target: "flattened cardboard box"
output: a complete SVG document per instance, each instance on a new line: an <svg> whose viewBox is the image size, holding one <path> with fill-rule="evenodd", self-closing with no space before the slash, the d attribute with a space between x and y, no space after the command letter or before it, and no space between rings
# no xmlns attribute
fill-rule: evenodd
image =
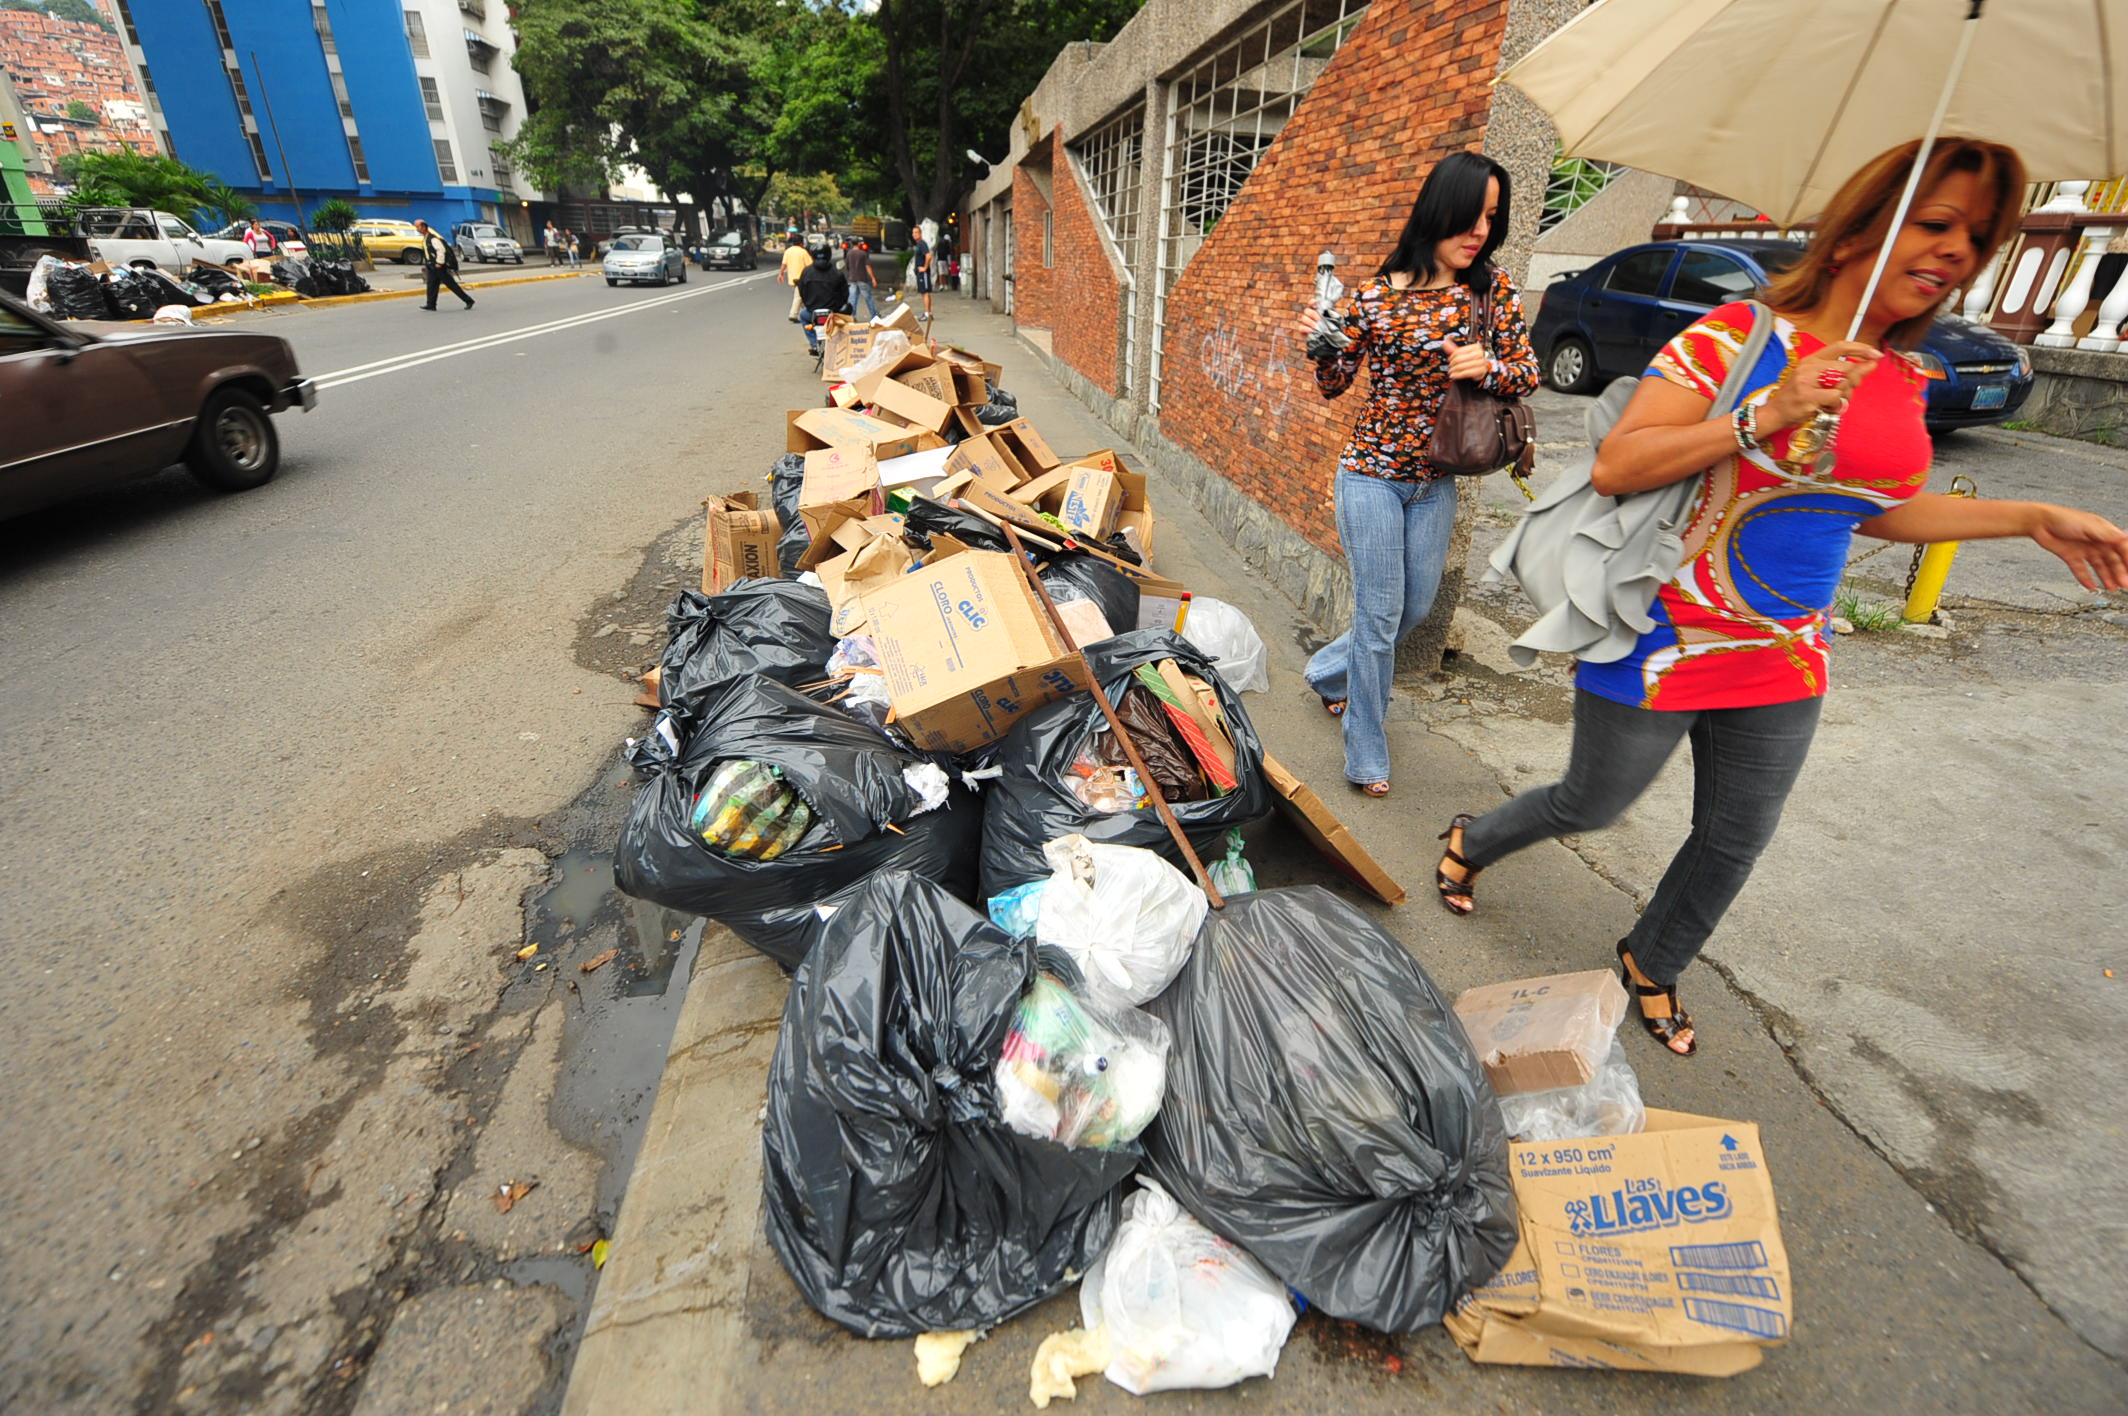
<svg viewBox="0 0 2128 1416"><path fill-rule="evenodd" d="M968 551L911 572L863 597L872 636L885 672L895 719L923 748L954 753L972 751L1001 737L1025 712L1088 686L1084 659L1061 644L1010 554Z"/></svg>
<svg viewBox="0 0 2128 1416"><path fill-rule="evenodd" d="M1609 1049L1628 1002L1621 983L1608 969L1586 971L1490 984L1468 990L1456 999L1455 1009L1496 1093L1506 1095L1579 1086L1591 1081Z"/></svg>
<svg viewBox="0 0 2128 1416"><path fill-rule="evenodd" d="M1657 1370L1739 1369L1740 1345L1778 1345L1790 1335L1793 1311L1791 1278L1770 1175L1755 1124L1650 1109L1643 1133L1559 1142L1510 1144L1510 1174L1518 1209L1519 1243L1498 1275L1473 1293L1464 1318L1511 1323L1527 1335L1626 1346ZM1587 1356L1587 1347L1561 1349Z"/></svg>
<svg viewBox="0 0 2128 1416"><path fill-rule="evenodd" d="M1408 899L1405 889L1374 860L1311 789L1268 753L1262 757L1266 776L1278 794L1280 808L1318 851L1373 895L1391 905L1400 905Z"/></svg>
<svg viewBox="0 0 2128 1416"><path fill-rule="evenodd" d="M741 578L777 578L780 574L776 550L781 527L773 510L758 510L753 491L736 491L725 496L705 498L706 522L702 590L714 595Z"/></svg>
<svg viewBox="0 0 2128 1416"><path fill-rule="evenodd" d="M836 446L860 447L881 461L922 450L926 445L920 432L897 427L855 411L839 408L812 408L787 413L787 452L804 453Z"/></svg>

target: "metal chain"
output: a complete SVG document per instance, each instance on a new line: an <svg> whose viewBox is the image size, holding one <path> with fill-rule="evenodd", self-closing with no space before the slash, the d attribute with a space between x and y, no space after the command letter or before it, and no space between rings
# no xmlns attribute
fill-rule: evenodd
<svg viewBox="0 0 2128 1416"><path fill-rule="evenodd" d="M1911 598L1920 567L1929 543L1916 543L1911 558L1903 592L1903 599ZM1972 478L1964 474L1956 474L1953 479L1948 496L1976 498L1979 494L1977 484Z"/></svg>

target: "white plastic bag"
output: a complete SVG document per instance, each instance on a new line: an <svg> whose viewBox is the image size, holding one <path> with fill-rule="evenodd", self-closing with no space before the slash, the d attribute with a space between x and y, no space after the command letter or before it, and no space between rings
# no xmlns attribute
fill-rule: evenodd
<svg viewBox="0 0 2128 1416"><path fill-rule="evenodd" d="M853 383L868 373L897 362L910 352L912 346L907 334L898 330L890 330L878 336L865 356L852 364L828 371L836 380Z"/></svg>
<svg viewBox="0 0 2128 1416"><path fill-rule="evenodd" d="M51 315L54 311L47 289L50 273L66 263L51 255L44 255L39 258L33 267L26 284L25 299L32 309L42 314Z"/></svg>
<svg viewBox="0 0 2128 1416"><path fill-rule="evenodd" d="M1214 598L1195 595L1191 600L1181 636L1214 661L1222 678L1237 692L1269 690L1268 649L1247 615L1236 607Z"/></svg>
<svg viewBox="0 0 2128 1416"><path fill-rule="evenodd" d="M1627 1059L1622 1045L1614 1036L1605 1059L1589 1082L1579 1087L1499 1096L1502 1118L1510 1136L1524 1142L1539 1143L1642 1132L1646 1116L1636 1076Z"/></svg>
<svg viewBox="0 0 2128 1416"><path fill-rule="evenodd" d="M1156 1182L1140 1177L1143 1188L1125 1200L1122 1222L1108 1250L1089 1267L1080 1290L1082 1321L1089 1328L1105 1325L1111 1347L1107 1380L1139 1396L1162 1390L1225 1387L1254 1376L1271 1376L1297 1315L1283 1285L1251 1255L1191 1218Z"/></svg>
<svg viewBox="0 0 2128 1416"><path fill-rule="evenodd" d="M1135 847L1096 844L1074 833L1047 843L1043 854L1054 871L1041 895L1035 941L1065 950L1093 982L1135 1005L1158 996L1182 967L1208 906L1203 892L1153 851Z"/></svg>

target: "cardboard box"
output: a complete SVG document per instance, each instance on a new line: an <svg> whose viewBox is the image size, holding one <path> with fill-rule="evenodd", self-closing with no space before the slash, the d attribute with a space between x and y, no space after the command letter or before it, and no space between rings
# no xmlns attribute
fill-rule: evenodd
<svg viewBox="0 0 2128 1416"><path fill-rule="evenodd" d="M1028 419L1022 417L994 428L992 434L1032 476L1060 466L1060 459L1036 430Z"/></svg>
<svg viewBox="0 0 2128 1416"><path fill-rule="evenodd" d="M855 381L859 397L881 409L894 414L912 425L934 433L942 432L952 419L953 405L893 377L887 369L874 371Z"/></svg>
<svg viewBox="0 0 2128 1416"><path fill-rule="evenodd" d="M1449 1331L1474 1359L1533 1365L1609 1365L1725 1376L1754 1364L1756 1350L1788 1339L1794 1294L1771 1181L1757 1128L1749 1123L1649 1109L1643 1133L1563 1142L1511 1144L1509 1159L1521 1237L1499 1275L1471 1295Z"/></svg>
<svg viewBox="0 0 2128 1416"><path fill-rule="evenodd" d="M897 528L890 532L867 531L865 543L822 561L814 568L831 605L830 633L839 638L859 632L869 620L863 596L892 582L917 564L915 553L902 539ZM875 521L855 524L870 527Z"/></svg>
<svg viewBox="0 0 2128 1416"><path fill-rule="evenodd" d="M810 546L799 562L800 569L813 569L823 560L839 552L833 537L844 523L859 522L884 511L878 465L870 453L854 446L819 449L805 454L805 468L798 501L798 513L809 534Z"/></svg>
<svg viewBox="0 0 2128 1416"><path fill-rule="evenodd" d="M991 386L1003 387L1002 367L958 346L945 345L938 348L937 355L941 359L968 369L986 380ZM987 392L975 401L980 402L987 401Z"/></svg>
<svg viewBox="0 0 2128 1416"><path fill-rule="evenodd" d="M879 333L869 326L853 325L834 326L832 316L821 363L821 378L828 382L841 382L843 370L857 363L870 353Z"/></svg>
<svg viewBox="0 0 2128 1416"><path fill-rule="evenodd" d="M1279 798L1280 809L1311 844L1343 873L1388 905L1400 905L1407 900L1407 891L1380 866L1321 801L1316 794L1267 752L1262 759L1266 776Z"/></svg>
<svg viewBox="0 0 2128 1416"><path fill-rule="evenodd" d="M1124 494L1115 473L1091 468L1073 468L1063 486L1057 503L1056 516L1076 534L1097 540L1106 539L1113 527Z"/></svg>
<svg viewBox="0 0 2128 1416"><path fill-rule="evenodd" d="M773 510L758 509L753 491L737 491L722 497L705 498L706 522L702 591L715 595L740 578L776 578L781 574L777 558L777 543L781 527Z"/></svg>
<svg viewBox="0 0 2128 1416"><path fill-rule="evenodd" d="M949 472L971 472L1001 492L1012 492L1028 480L1028 472L1005 446L992 435L970 436L956 446L945 464Z"/></svg>
<svg viewBox="0 0 2128 1416"><path fill-rule="evenodd" d="M1455 1001L1456 1012L1479 1055L1493 1089L1503 1095L1579 1086L1591 1081L1607 1054L1628 1000L1619 979L1607 970L1591 970L1487 985L1466 991Z"/></svg>
<svg viewBox="0 0 2128 1416"><path fill-rule="evenodd" d="M973 751L999 738L1027 711L1088 686L1086 662L1060 641L1012 555L969 550L907 574L864 597L871 633L887 678L895 719L923 748L954 753Z"/></svg>
<svg viewBox="0 0 2128 1416"><path fill-rule="evenodd" d="M893 425L855 411L839 408L814 408L787 413L787 452L804 453L831 447L858 447L880 461L920 451L926 446L920 433Z"/></svg>
<svg viewBox="0 0 2128 1416"><path fill-rule="evenodd" d="M966 402L964 391L955 376L955 366L936 360L918 366L904 369L894 375L892 380L951 408Z"/></svg>
<svg viewBox="0 0 2128 1416"><path fill-rule="evenodd" d="M923 337L921 324L917 316L905 302L884 314L873 317L872 326L878 330L899 329L914 342L921 342Z"/></svg>

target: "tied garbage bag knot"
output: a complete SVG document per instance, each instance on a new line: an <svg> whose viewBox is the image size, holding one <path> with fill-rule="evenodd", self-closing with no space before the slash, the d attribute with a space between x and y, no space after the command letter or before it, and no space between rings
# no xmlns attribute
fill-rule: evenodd
<svg viewBox="0 0 2128 1416"><path fill-rule="evenodd" d="M948 1062L942 1061L932 1070L930 1077L940 1099L946 1121L953 1124L967 1124L989 1119L995 1114L985 1084L979 1081L973 1082Z"/></svg>

